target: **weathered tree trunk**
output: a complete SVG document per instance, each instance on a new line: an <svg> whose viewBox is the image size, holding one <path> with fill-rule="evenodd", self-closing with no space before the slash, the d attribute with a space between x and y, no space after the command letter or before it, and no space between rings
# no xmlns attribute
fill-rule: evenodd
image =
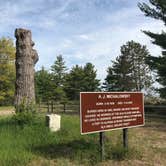
<svg viewBox="0 0 166 166"><path fill-rule="evenodd" d="M38 55L36 51L32 48L34 45L34 43L31 38L31 31L24 29L17 29L15 30L16 44L16 63L15 61L16 69L16 74L15 93L15 105L16 107L23 101L27 103L35 102L35 97L34 78L34 71L35 73L34 67L36 63L38 60Z"/></svg>

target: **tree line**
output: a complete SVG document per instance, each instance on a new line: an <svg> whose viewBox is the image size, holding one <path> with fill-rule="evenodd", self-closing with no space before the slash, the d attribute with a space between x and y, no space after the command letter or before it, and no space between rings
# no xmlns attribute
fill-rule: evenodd
<svg viewBox="0 0 166 166"><path fill-rule="evenodd" d="M62 55L57 56L54 63L48 72L44 67L39 71L36 72L36 87L37 99L43 101L47 101L52 100L56 101L71 100L79 100L79 92L84 91L92 91L90 92L97 91L138 91L145 90L152 85L152 81L151 72L149 67L146 63L146 59L149 55L147 48L138 43L133 41L130 41L121 47L121 55L118 56L115 61L112 61L112 65L107 69L107 75L103 84L96 78L97 76L96 72L95 67L92 63L87 63L83 66L76 65L68 72L67 72L64 60Z"/></svg>
<svg viewBox="0 0 166 166"><path fill-rule="evenodd" d="M42 69L36 72L35 77L36 96L38 101L44 101L44 102L52 100L55 101L61 101L63 102L69 100L78 100L79 98L79 92L84 91L98 91L99 89L99 84L100 86L99 80L95 77L97 77L97 74L93 64L89 63L86 63L84 67L77 65L73 66L69 73L68 71L67 73L67 68L65 65L64 59L63 59L62 55L58 55L60 56L57 56L55 61L53 65L51 67L49 71L42 67Z"/></svg>
<svg viewBox="0 0 166 166"><path fill-rule="evenodd" d="M35 79L36 97L38 102L42 101L45 102L52 100L55 101L67 102L69 100L79 100L79 92L84 91L143 91L145 92L152 91L154 82L158 82L161 86L160 88L156 88L155 91L159 93L162 98L166 98L166 32L162 31L161 33L155 33L148 31L142 31L148 36L153 39L153 43L161 47L163 51L160 56L151 56L146 46L134 41L129 41L120 47L120 55L113 61L111 61L110 65L107 70L107 74L103 84L97 77L97 71L92 63L87 63L83 66L76 65L72 67L70 71L68 71L64 60L62 55L57 56L53 65L47 70L43 67L35 73ZM14 94L15 74L15 66L14 62L15 58L15 48L13 42L10 38L4 38L4 37L0 39L0 105L9 105L13 103ZM158 0L149 0L150 4L144 3L139 3L138 6L143 13L148 17L163 21L166 26L166 1Z"/></svg>

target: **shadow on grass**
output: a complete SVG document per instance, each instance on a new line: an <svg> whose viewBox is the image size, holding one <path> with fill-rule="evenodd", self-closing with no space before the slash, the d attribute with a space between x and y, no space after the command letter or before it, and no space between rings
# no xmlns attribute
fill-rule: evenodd
<svg viewBox="0 0 166 166"><path fill-rule="evenodd" d="M42 146L36 146L33 150L36 154L44 156L44 157L52 159L65 158L75 162L79 164L90 165L95 165L100 162L101 162L101 159L99 145L96 144L92 142L92 143L87 142L84 140L76 140L68 143L54 144L53 146L53 144ZM107 146L105 146L105 148L107 147L105 155L105 160L113 160L118 161L128 159L134 159L132 158L140 159L143 157L142 156L139 151L138 152L135 148L125 149L121 146L113 146L109 147L109 145Z"/></svg>
<svg viewBox="0 0 166 166"><path fill-rule="evenodd" d="M6 128L7 126L10 127L8 126L13 126L14 122L12 120L11 122L11 117L1 117L0 120L0 128L4 128L2 127Z"/></svg>
<svg viewBox="0 0 166 166"><path fill-rule="evenodd" d="M99 148L97 144L88 142L82 139L78 140L75 140L67 143L51 144L39 146L34 147L33 150L34 152L47 158L55 159L62 158L66 158L73 161L81 163L85 163L86 162L89 164L93 165L99 162L100 161L100 157Z"/></svg>

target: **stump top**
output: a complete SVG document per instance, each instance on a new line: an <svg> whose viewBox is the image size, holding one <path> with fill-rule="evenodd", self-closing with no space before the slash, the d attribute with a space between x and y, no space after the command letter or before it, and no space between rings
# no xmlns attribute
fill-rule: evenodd
<svg viewBox="0 0 166 166"><path fill-rule="evenodd" d="M31 31L27 29L19 28L18 27L15 31L15 37L17 37L21 35L24 35L22 36L29 34L31 37Z"/></svg>

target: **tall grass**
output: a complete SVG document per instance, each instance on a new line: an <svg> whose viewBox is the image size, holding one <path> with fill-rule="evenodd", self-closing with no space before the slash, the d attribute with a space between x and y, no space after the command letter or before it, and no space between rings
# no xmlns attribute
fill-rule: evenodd
<svg viewBox="0 0 166 166"><path fill-rule="evenodd" d="M79 164L88 165L94 165L100 161L100 149L99 145L98 134L80 135L80 127L79 120L78 116L62 115L61 130L55 133L50 132L48 128L45 125L45 118L37 115L37 119L36 123L28 124L21 126L14 122L12 117L4 118L0 118L0 166L20 166L28 164L32 161L42 157L44 161L45 160L55 160L60 161L60 163L68 162L68 161L72 162L72 165L81 165ZM116 144L114 146L111 141L112 140L117 140L113 142L118 142L120 141L115 139L118 137L121 137L120 131L115 131L110 137L110 133L108 133L105 146L106 152L106 159L122 159L129 156L132 157L133 155L124 150L121 146ZM130 151L134 154L134 151ZM111 139L107 139L111 137Z"/></svg>

